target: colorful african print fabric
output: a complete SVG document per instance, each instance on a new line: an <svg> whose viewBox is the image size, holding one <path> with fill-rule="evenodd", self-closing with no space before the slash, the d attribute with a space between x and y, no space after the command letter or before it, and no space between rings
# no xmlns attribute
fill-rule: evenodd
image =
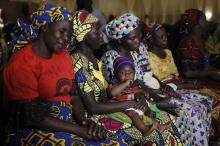
<svg viewBox="0 0 220 146"><path fill-rule="evenodd" d="M145 37L148 39L151 37L152 37L152 36L158 29L162 27L162 25L154 23L153 24L149 24L144 32Z"/></svg>
<svg viewBox="0 0 220 146"><path fill-rule="evenodd" d="M121 137L130 145L137 144L145 144L147 141L151 145L155 144L158 145L185 145L182 143L191 144L190 133L185 125L187 121L185 118L184 111L180 117L181 118L176 119L170 115L164 114L160 117L167 117L160 120L162 124L169 122L173 122L171 130L167 129L165 133L161 133L157 130L148 137L143 137L140 131L138 131L135 127L125 121L129 120L127 115L123 113L105 115L101 115L92 117L94 121L102 123L108 130L111 133ZM88 61L86 57L81 54L72 54L72 58L75 65L74 70L76 79L82 93L86 93L93 92L97 102L102 102L102 97L106 97L105 85L99 80L100 76L98 77L94 76L94 68L92 63ZM184 142L180 141L184 138ZM101 78L104 79L103 74ZM115 118L116 115L119 118ZM119 119L117 120L114 119Z"/></svg>
<svg viewBox="0 0 220 146"><path fill-rule="evenodd" d="M93 92L95 96L96 101L102 101L106 99L107 97L105 90L107 88L108 84L105 80L103 76L101 71L102 65L103 64L99 63L99 70L96 70L91 62L83 55L78 53L74 53L71 57L72 57L72 61L73 61L75 65L74 68L75 76L77 83L80 88L81 92L84 94L91 92ZM98 60L97 61L98 63Z"/></svg>
<svg viewBox="0 0 220 146"><path fill-rule="evenodd" d="M73 16L73 27L74 31L73 33L73 37L79 42L83 41L84 36L90 31L91 31L91 30L94 25L94 24L98 22L98 19L93 15L86 11L77 11Z"/></svg>
<svg viewBox="0 0 220 146"><path fill-rule="evenodd" d="M209 96L190 91L180 90L175 91L180 94L182 100L176 100L174 99L170 102L177 104L180 108L188 111L189 123L188 123L190 127L193 137L194 144L198 146L200 145L204 146L208 145L208 140L211 124L211 112L213 100L212 96ZM150 52L148 52L149 61L151 66L152 71L158 75L159 75L158 78L162 78L160 77L163 76L163 79L167 78L171 75L174 74L178 75L178 73L174 62L170 51L166 50L167 56L165 59L161 59L154 54ZM166 73L167 77L164 76ZM162 75L159 74L162 73Z"/></svg>
<svg viewBox="0 0 220 146"><path fill-rule="evenodd" d="M106 29L107 34L110 38L115 39L119 39L123 37L139 26L140 21L138 17L137 17L131 13L126 13L124 14L119 17L118 17L107 24L105 29Z"/></svg>
<svg viewBox="0 0 220 146"><path fill-rule="evenodd" d="M7 146L24 146L28 145L39 146L92 146L90 145L97 146L109 145L120 146L124 146L129 145L123 141L125 140L123 138L122 140L119 136L113 135L115 136L109 135L105 140L99 141L100 142L90 140L86 140L73 134L61 132L50 132L41 130L33 129L24 129L26 130L21 130L19 131L15 134L9 134L8 139ZM72 122L72 106L63 102L52 102L51 112L51 116L56 117L65 121Z"/></svg>
<svg viewBox="0 0 220 146"><path fill-rule="evenodd" d="M209 57L208 53L199 49L197 44L194 39L189 38L185 38L180 42L180 46L181 47L177 48L178 57L180 61L181 71L189 71L200 70L207 69L209 65Z"/></svg>
<svg viewBox="0 0 220 146"><path fill-rule="evenodd" d="M138 79L144 81L145 85L154 89L159 89L160 87L160 85L158 81L153 77L153 73L151 70L150 64L149 63L147 54L145 53L146 48L142 43L140 46L140 52L135 51L131 51L130 54L132 57L133 61L135 65L135 75L136 79ZM106 74L104 74L107 81L110 82L114 79L114 72L113 63L116 58L120 56L120 55L117 51L113 50L110 50L105 53L101 59L101 61L105 67L103 71Z"/></svg>
<svg viewBox="0 0 220 146"><path fill-rule="evenodd" d="M184 112L181 112L178 117L179 118L174 118L174 117L164 112L161 112L161 115L159 119L158 119L160 124L164 124L171 121L171 125L170 129L167 129L163 132L161 132L156 130L152 132L149 136L143 136L139 130L138 130L131 124L131 120L126 114L122 113L115 113L107 115L100 116L98 121L104 125L110 132L115 133L121 135L122 131L123 133L123 137L126 137L128 143L131 145L135 144L144 145L155 146L153 145L162 146L170 146L179 145L177 146L187 145L191 146L192 144L191 134L186 125L187 121L184 116L186 116Z"/></svg>
<svg viewBox="0 0 220 146"><path fill-rule="evenodd" d="M188 121L189 119L188 126L190 127L194 141L195 144L199 145L203 145L205 146L208 142L209 131L211 122L211 109L213 100L211 97L194 93L190 93L183 91L181 91L177 90L177 91L181 96L182 100L173 100L170 102L177 104L182 110L186 110L188 114ZM149 57L149 53L147 52L147 48L143 46L140 46L139 51L140 52L134 51L130 52L135 64L136 70L139 70L139 72L136 72L136 76L141 80L143 80L145 72L150 72L154 73L148 61ZM114 73L113 70L112 64L115 58L121 55L115 50L111 50L107 52L106 53L102 58L103 63L110 72ZM140 70L141 66L146 66ZM198 110L198 109L202 109L203 110ZM144 68L148 67L147 69ZM195 121L197 122L192 122ZM195 130L192 129L194 128Z"/></svg>
<svg viewBox="0 0 220 146"><path fill-rule="evenodd" d="M29 25L20 20L18 20L18 27L20 27L22 32L22 34L8 43L13 47L13 50L11 51L15 52L19 50L29 43L29 42L39 36L39 31L43 31L40 29L47 24L54 22L61 21L71 21L72 19L70 12L65 8L58 6L54 4L47 4L45 5L44 5L34 12L32 13L31 18L31 25Z"/></svg>

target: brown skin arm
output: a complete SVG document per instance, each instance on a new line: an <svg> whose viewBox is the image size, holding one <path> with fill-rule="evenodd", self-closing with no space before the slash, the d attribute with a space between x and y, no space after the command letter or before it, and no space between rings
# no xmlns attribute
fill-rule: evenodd
<svg viewBox="0 0 220 146"><path fill-rule="evenodd" d="M114 85L109 85L108 89L107 90L109 96L112 97L120 96L123 91L130 85L131 81L129 80L127 80L127 81L120 84Z"/></svg>
<svg viewBox="0 0 220 146"><path fill-rule="evenodd" d="M74 119L77 123L81 125L85 125L87 118L86 120L85 114L86 116L86 111L82 101L80 97L81 96L77 96L76 95L72 96L71 105L72 103L72 114Z"/></svg>
<svg viewBox="0 0 220 146"><path fill-rule="evenodd" d="M105 134L104 132L105 132L103 128L94 124L94 123L87 126L81 126L75 125L75 124L71 122L67 122L57 118L56 117L48 116L49 117L45 117L42 121L37 123L33 123L33 126L39 129L53 131L60 131L75 134L81 137L88 139L93 139L97 140L103 138Z"/></svg>
<svg viewBox="0 0 220 146"><path fill-rule="evenodd" d="M134 108L138 109L143 110L143 108L147 107L147 103L142 100L138 101L140 102L130 101L124 101L111 103L109 102L97 102L95 99L93 92L89 92L89 93L84 94L80 97L82 97L82 100L88 112L92 114L104 114L118 112L123 111L129 108Z"/></svg>

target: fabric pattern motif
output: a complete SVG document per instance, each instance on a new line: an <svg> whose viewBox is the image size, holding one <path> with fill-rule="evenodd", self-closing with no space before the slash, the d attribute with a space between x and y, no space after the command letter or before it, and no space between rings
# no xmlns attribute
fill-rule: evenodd
<svg viewBox="0 0 220 146"><path fill-rule="evenodd" d="M101 101L105 99L107 96L104 87L107 87L107 85L104 85L98 78L94 76L94 72L96 71L94 68L92 63L88 61L88 59L84 56L81 54L77 54L77 53L72 55L72 59L75 64L74 69L76 80L77 81L81 91L82 92L85 94L91 92L93 92L95 96L96 100L97 101ZM107 82L103 82L106 84L107 84Z"/></svg>
<svg viewBox="0 0 220 146"><path fill-rule="evenodd" d="M199 127L191 133L194 139L194 144L200 145L204 145L205 146L207 144L207 140L208 132L206 134L207 129L211 129L210 128L211 119L206 116L210 117L211 115L211 111L210 107L212 104L212 99L208 96L204 96L199 94L184 92L186 91L176 91L182 96L183 100L179 101L173 100L172 102L177 104L182 110L186 110L189 118L189 122L187 123L191 130L194 126ZM141 80L142 80L147 76L143 76L149 71L152 75L152 69L148 61L149 57L149 54L146 47L139 47L140 54L145 54L144 55L144 59L136 57L137 55L135 54L139 54L138 52L133 52L132 57L137 60L136 61L134 60L135 65L138 72L136 72L136 76ZM114 57L110 56L109 55L110 54L108 51L108 55L107 59L102 59L108 61L109 64L106 64L110 71L112 66L110 63L114 61ZM141 70L136 64L138 64L139 60L141 60L139 64L144 63L141 61L144 61L149 68L145 70ZM194 121L198 121L193 123L195 124L194 125L190 124ZM200 108L204 110L195 110ZM194 102L193 101L197 99L197 100L198 101ZM113 51L115 56L116 53ZM199 141L203 139L203 141ZM148 82L148 83L152 84L149 82ZM103 55L106 56L107 56L107 55ZM191 103L192 100L192 105ZM201 132L202 134L199 133Z"/></svg>
<svg viewBox="0 0 220 146"><path fill-rule="evenodd" d="M133 126L131 124L122 122L128 118L124 113L117 113L119 114L111 113L113 114L95 116L93 115L92 119L96 122L102 123L107 128L109 132L117 135L124 139L125 139L128 144L128 145L139 144L144 144L147 140L147 138L143 137L139 131ZM84 76L88 79L84 82L78 83L80 87L81 92L88 93L88 91L93 91L93 93L97 101L101 101L98 99L102 96L100 94L101 90L106 91L99 80L100 79L95 78L92 71L93 65L89 62L87 58L81 54L74 54L73 53L72 58L75 63L75 66L74 71L77 73L82 67ZM180 137L184 139L189 139L186 143L191 143L190 139L190 135L187 128L185 130L181 128L185 127L181 125L178 129L176 126L180 126L178 124L182 125L186 125L187 120L183 120L182 118L178 119L172 118L171 119L172 116L165 114L162 115L167 118L165 118L160 122L162 123L166 123L169 121L173 122L172 130L168 130L167 133L167 138L165 138L163 134L163 136L158 136L161 134L156 134L159 138L159 141L153 141L152 144L154 143L158 145L171 145L169 140L167 140L165 143L164 139L169 139L170 139L171 136L173 140L174 140L172 144L176 144L176 146L178 141L180 145L184 145L182 144L186 142L181 141ZM179 129L182 129L184 137L180 135L181 130ZM102 85L101 86L97 88L93 86L97 86L96 84ZM181 116L185 119L184 116L186 115L179 115ZM116 119L121 120L123 121L118 121L114 119ZM84 87L88 85L88 89ZM116 116L119 116L116 118L112 118ZM76 78L77 80L77 75ZM136 137L139 136L138 138Z"/></svg>
<svg viewBox="0 0 220 146"><path fill-rule="evenodd" d="M160 58L155 54L151 52L147 52L149 53L149 60L153 73L161 80L166 79L168 76L173 75L177 77L179 76L179 74L177 68L173 59L173 57L171 51L167 49L165 49L166 55L167 56L163 59Z"/></svg>
<svg viewBox="0 0 220 146"><path fill-rule="evenodd" d="M123 37L139 26L140 21L138 17L137 17L131 13L126 13L121 16L113 20L107 24L105 28L108 36L113 39L119 39Z"/></svg>
<svg viewBox="0 0 220 146"><path fill-rule="evenodd" d="M74 49L76 44L82 41L83 41L84 36L89 32L91 31L92 27L94 27L95 23L99 22L98 21L98 19L93 15L88 12L83 10L84 11L78 11L74 13L73 18L73 31L74 29L73 35L71 39L71 45L69 49L75 50Z"/></svg>
<svg viewBox="0 0 220 146"><path fill-rule="evenodd" d="M157 24L151 23L153 24L149 24L144 32L144 34L147 39L151 38L154 33L160 28L163 26L159 24Z"/></svg>
<svg viewBox="0 0 220 146"><path fill-rule="evenodd" d="M45 146L79 146L77 145L84 146L92 146L90 145L97 146L109 145L120 146L125 146L129 145L125 142L125 140L120 137L116 135L109 135L107 136L109 137L104 140L100 141L85 140L82 138L73 134L61 132L51 132L33 129L25 129L27 130L22 130L17 133L14 135L12 134L8 137L10 142L6 144L12 146L24 146L28 145ZM72 112L71 114L72 109L71 105L63 102L52 102L52 111L51 115L63 120L66 121L72 122Z"/></svg>

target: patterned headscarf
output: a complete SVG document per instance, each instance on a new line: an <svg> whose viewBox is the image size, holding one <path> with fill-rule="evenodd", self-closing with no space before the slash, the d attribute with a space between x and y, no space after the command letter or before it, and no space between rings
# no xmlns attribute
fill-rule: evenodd
<svg viewBox="0 0 220 146"><path fill-rule="evenodd" d="M186 10L182 16L181 15L182 28L181 33L189 33L190 30L196 25L197 25L202 15L203 15L205 14L201 11L200 10L191 8L191 9Z"/></svg>
<svg viewBox="0 0 220 146"><path fill-rule="evenodd" d="M121 38L125 36L131 32L133 30L138 27L140 23L140 19L134 15L130 13L126 13L122 15L121 16L116 18L107 24L105 28L106 30L106 32L108 36L109 37L113 39L117 39L116 40Z"/></svg>
<svg viewBox="0 0 220 146"><path fill-rule="evenodd" d="M120 70L126 65L130 66L135 72L135 67L134 62L130 59L126 57L120 56L121 57L117 57L114 61L113 64L114 70L114 74L117 75Z"/></svg>
<svg viewBox="0 0 220 146"><path fill-rule="evenodd" d="M154 23L150 24L149 24L145 30L144 32L144 36L148 39L151 38L154 33L160 28L162 28L162 25Z"/></svg>
<svg viewBox="0 0 220 146"><path fill-rule="evenodd" d="M40 8L31 14L31 25L26 24L22 21L18 20L18 25L21 29L22 30L22 34L18 37L11 41L9 44L13 46L13 52L15 52L18 50L19 50L26 45L32 40L38 36L39 34L40 29L45 25L53 22L62 21L71 21L72 19L71 13L65 8L58 6L54 4L48 4L44 5Z"/></svg>
<svg viewBox="0 0 220 146"><path fill-rule="evenodd" d="M73 16L73 34L71 42L72 47L73 46L78 43L82 41L83 41L85 35L92 30L92 29L98 21L98 19L93 15L88 12L83 10L84 11L77 11Z"/></svg>

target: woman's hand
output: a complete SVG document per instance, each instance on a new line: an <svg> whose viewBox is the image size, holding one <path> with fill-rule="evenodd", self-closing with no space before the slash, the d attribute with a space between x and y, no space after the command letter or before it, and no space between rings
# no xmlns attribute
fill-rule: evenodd
<svg viewBox="0 0 220 146"><path fill-rule="evenodd" d="M158 130L158 125L160 124L156 121L154 121L154 122L151 126L151 127L148 131L144 132L144 136L149 136L154 130Z"/></svg>
<svg viewBox="0 0 220 146"><path fill-rule="evenodd" d="M162 85L161 88L162 93L169 97L173 97L179 99L181 99L181 96L175 91L174 90L171 86L164 84L160 84Z"/></svg>
<svg viewBox="0 0 220 146"><path fill-rule="evenodd" d="M88 122L87 120L86 126L82 127L80 136L87 139L96 140L100 140L105 138L107 134L107 132L104 128L103 126L97 124L90 120Z"/></svg>
<svg viewBox="0 0 220 146"><path fill-rule="evenodd" d="M168 85L163 83L162 85L161 83L161 90L164 94L165 93L175 92L173 88L172 87Z"/></svg>
<svg viewBox="0 0 220 146"><path fill-rule="evenodd" d="M148 104L145 97L141 97L138 102L137 101L134 107L136 109L138 109L144 112L148 109Z"/></svg>

